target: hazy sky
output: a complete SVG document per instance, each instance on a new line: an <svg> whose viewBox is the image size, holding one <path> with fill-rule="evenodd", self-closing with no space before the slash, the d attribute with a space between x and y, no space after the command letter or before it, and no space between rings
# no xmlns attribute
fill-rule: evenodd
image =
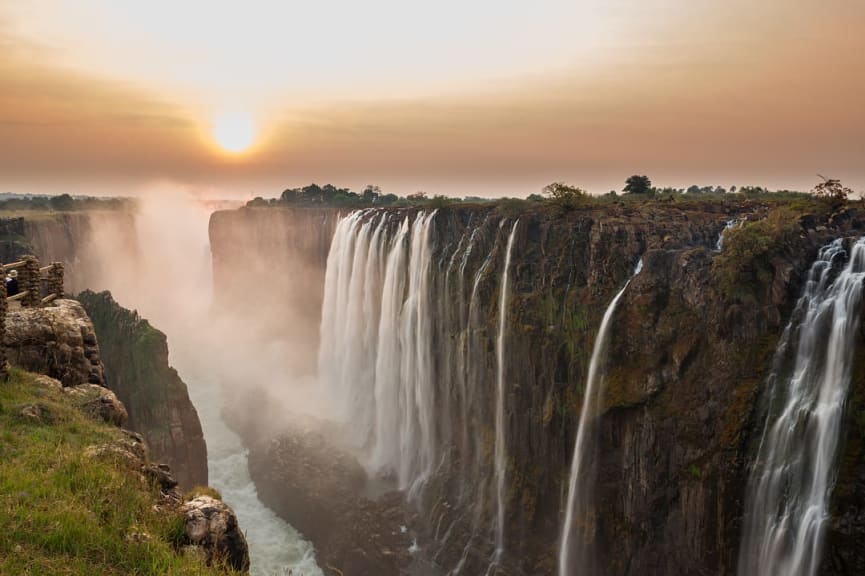
<svg viewBox="0 0 865 576"><path fill-rule="evenodd" d="M576 0L421 2L391 0L275 2L87 0L1 0L0 5L0 192L138 192L158 183L223 194L275 196L284 188L317 181L359 188L373 182L392 192L527 195L553 180L565 180L599 193L619 187L631 173L646 173L659 185L707 184L810 188L819 172L865 191L865 0ZM227 114L248 115L256 125L254 145L242 154L229 154L214 140L214 124Z"/></svg>

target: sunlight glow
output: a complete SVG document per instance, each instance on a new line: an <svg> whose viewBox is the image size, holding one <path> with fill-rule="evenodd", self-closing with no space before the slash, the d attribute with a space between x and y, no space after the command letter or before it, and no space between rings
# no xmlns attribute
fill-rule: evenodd
<svg viewBox="0 0 865 576"><path fill-rule="evenodd" d="M254 142L256 135L256 127L254 119L247 112L223 112L216 117L213 126L213 137L220 147L226 151L237 154L247 151Z"/></svg>

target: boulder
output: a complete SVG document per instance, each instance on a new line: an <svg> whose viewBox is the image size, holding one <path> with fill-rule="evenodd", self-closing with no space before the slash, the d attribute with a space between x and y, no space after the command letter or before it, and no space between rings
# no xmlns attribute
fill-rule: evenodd
<svg viewBox="0 0 865 576"><path fill-rule="evenodd" d="M84 384L65 388L65 392L81 410L92 417L121 427L129 416L123 404L111 390L95 384Z"/></svg>
<svg viewBox="0 0 865 576"><path fill-rule="evenodd" d="M53 306L34 308L18 308L7 313L3 345L9 362L32 372L43 374L60 381L65 386L74 386L87 383L105 385L104 370L99 357L99 351L93 324L80 304L73 300L62 299L55 301Z"/></svg>
<svg viewBox="0 0 865 576"><path fill-rule="evenodd" d="M203 548L207 563L222 560L234 570L247 571L249 566L249 557L247 544L244 536L239 527L236 515L230 507L223 502L209 496L199 496L183 504L181 509L186 517L185 534L189 544Z"/></svg>

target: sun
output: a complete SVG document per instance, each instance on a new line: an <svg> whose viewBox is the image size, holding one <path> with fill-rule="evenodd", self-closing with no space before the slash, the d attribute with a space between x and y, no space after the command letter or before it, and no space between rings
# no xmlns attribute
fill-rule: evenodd
<svg viewBox="0 0 865 576"><path fill-rule="evenodd" d="M237 111L220 113L215 119L213 125L213 137L220 147L226 151L237 154L247 151L256 139L256 126L253 117L248 113Z"/></svg>

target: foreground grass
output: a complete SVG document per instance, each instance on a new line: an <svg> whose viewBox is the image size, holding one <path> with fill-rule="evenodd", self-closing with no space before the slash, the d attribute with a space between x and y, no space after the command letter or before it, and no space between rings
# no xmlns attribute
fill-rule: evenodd
<svg viewBox="0 0 865 576"><path fill-rule="evenodd" d="M0 549L0 575L195 575L224 574L228 571L204 567L196 557L178 553L172 543L180 542L184 522L177 511L153 508L159 502L158 491L119 459L84 455L88 446L109 443L122 437L119 430L91 420L65 401L62 393L36 385L31 374L13 370L7 383L0 383ZM37 405L43 414L38 421L21 415L22 407ZM136 534L147 534L143 542Z"/></svg>

